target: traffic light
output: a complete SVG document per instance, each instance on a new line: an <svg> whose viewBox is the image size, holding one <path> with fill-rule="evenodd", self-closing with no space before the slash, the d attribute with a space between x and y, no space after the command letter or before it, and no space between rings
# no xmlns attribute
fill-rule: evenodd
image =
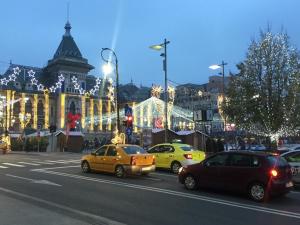
<svg viewBox="0 0 300 225"><path fill-rule="evenodd" d="M134 116L130 115L126 117L127 125L126 123L127 127L132 127L133 125L133 117Z"/></svg>

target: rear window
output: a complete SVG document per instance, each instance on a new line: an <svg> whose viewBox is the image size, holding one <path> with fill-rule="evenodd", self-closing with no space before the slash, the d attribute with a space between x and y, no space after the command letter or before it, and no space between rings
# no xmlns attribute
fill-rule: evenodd
<svg viewBox="0 0 300 225"><path fill-rule="evenodd" d="M274 156L267 156L268 161L270 162L271 166L284 166L288 165L287 161L282 157Z"/></svg>
<svg viewBox="0 0 300 225"><path fill-rule="evenodd" d="M180 146L180 148L184 151L194 151L193 147L191 146Z"/></svg>
<svg viewBox="0 0 300 225"><path fill-rule="evenodd" d="M138 146L125 146L127 147L123 147L123 150L128 154L142 154L147 152L142 148Z"/></svg>

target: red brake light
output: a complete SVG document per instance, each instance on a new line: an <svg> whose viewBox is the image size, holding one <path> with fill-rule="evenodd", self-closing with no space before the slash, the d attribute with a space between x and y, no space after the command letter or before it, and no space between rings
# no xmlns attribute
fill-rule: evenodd
<svg viewBox="0 0 300 225"><path fill-rule="evenodd" d="M184 157L187 159L192 159L193 158L192 154L184 154Z"/></svg>
<svg viewBox="0 0 300 225"><path fill-rule="evenodd" d="M131 158L131 165L136 165L136 158L137 157L133 156Z"/></svg>
<svg viewBox="0 0 300 225"><path fill-rule="evenodd" d="M153 160L152 165L155 165L155 156L153 154Z"/></svg>
<svg viewBox="0 0 300 225"><path fill-rule="evenodd" d="M274 169L273 168L270 172L271 176L273 177L277 177L278 176L278 172Z"/></svg>

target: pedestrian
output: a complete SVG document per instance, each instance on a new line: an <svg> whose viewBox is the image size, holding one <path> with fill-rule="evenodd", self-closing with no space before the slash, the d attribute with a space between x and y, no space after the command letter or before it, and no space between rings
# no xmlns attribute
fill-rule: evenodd
<svg viewBox="0 0 300 225"><path fill-rule="evenodd" d="M208 153L212 152L212 145L210 137L209 136L206 140L206 144L205 142L206 146L206 152L210 152Z"/></svg>
<svg viewBox="0 0 300 225"><path fill-rule="evenodd" d="M224 151L224 144L220 138L218 138L217 143L217 151L220 152Z"/></svg>
<svg viewBox="0 0 300 225"><path fill-rule="evenodd" d="M98 138L96 136L94 139L94 147L97 148L98 148L100 144Z"/></svg>

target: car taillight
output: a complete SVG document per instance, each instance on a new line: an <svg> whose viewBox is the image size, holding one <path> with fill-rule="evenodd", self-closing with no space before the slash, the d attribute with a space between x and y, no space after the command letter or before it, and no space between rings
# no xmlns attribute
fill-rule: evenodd
<svg viewBox="0 0 300 225"><path fill-rule="evenodd" d="M155 156L153 154L153 160L152 165L155 165Z"/></svg>
<svg viewBox="0 0 300 225"><path fill-rule="evenodd" d="M184 157L187 159L192 159L193 158L192 154L184 154Z"/></svg>
<svg viewBox="0 0 300 225"><path fill-rule="evenodd" d="M137 157L133 156L131 158L131 165L136 165L136 158Z"/></svg>
<svg viewBox="0 0 300 225"><path fill-rule="evenodd" d="M273 177L277 177L278 175L278 174L277 170L273 169L270 171L271 176Z"/></svg>

